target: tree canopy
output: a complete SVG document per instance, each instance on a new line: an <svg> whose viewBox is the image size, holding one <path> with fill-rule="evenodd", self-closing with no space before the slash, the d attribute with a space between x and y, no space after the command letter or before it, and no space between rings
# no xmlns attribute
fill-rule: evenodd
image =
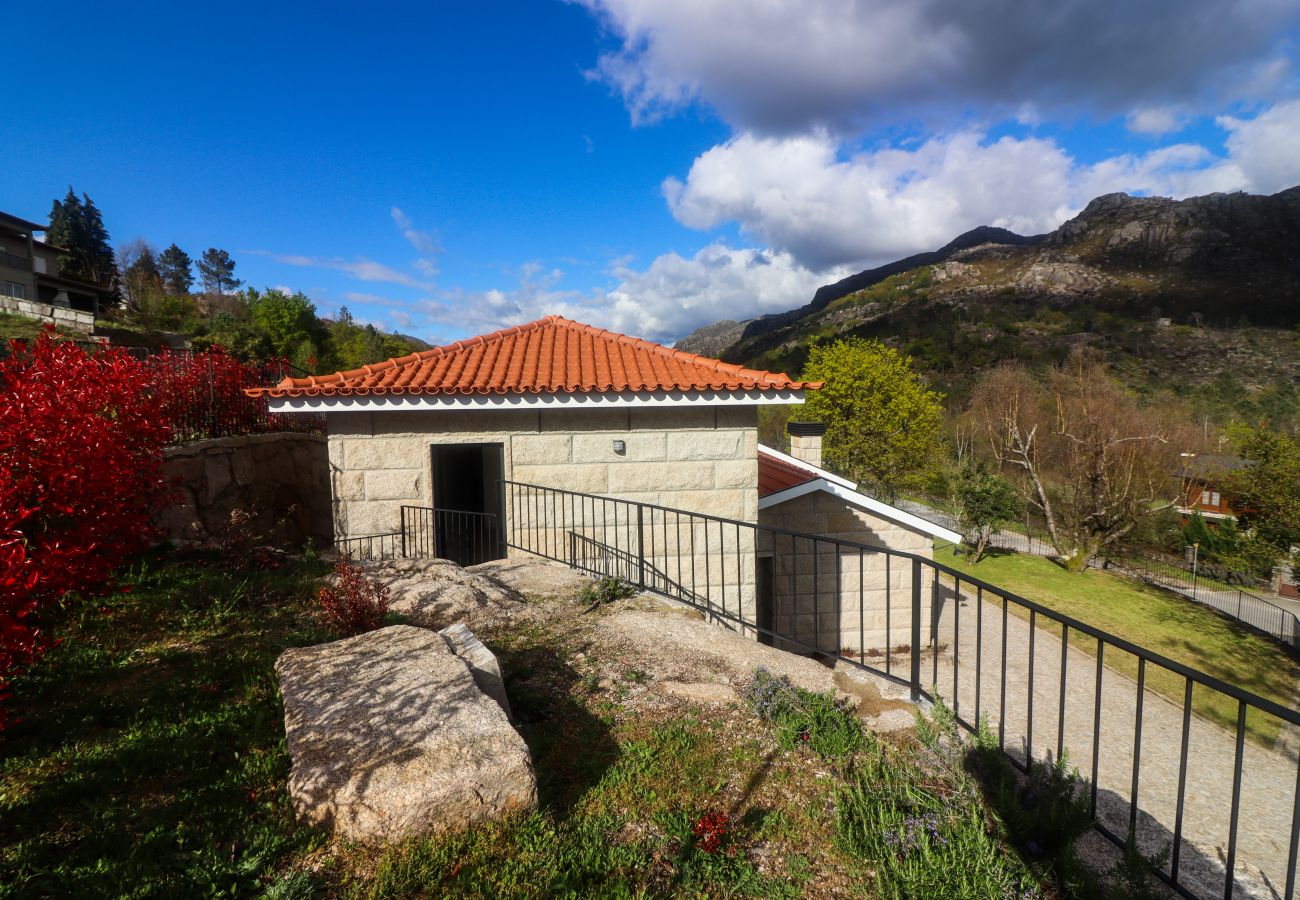
<svg viewBox="0 0 1300 900"><path fill-rule="evenodd" d="M207 291L218 294L225 294L227 290L234 290L244 283L233 276L237 264L226 250L215 248L207 248L197 264L201 282Z"/></svg>
<svg viewBox="0 0 1300 900"><path fill-rule="evenodd" d="M851 339L813 347L802 377L806 380L825 382L821 390L809 391L805 404L806 415L827 425L823 454L826 462L846 476L862 482L888 499L894 499L900 490L921 484L937 465L942 446L942 395L930 389L912 368L910 358L878 341Z"/></svg>
<svg viewBox="0 0 1300 900"><path fill-rule="evenodd" d="M116 294L119 273L114 253L100 212L88 195L83 194L80 199L70 185L63 201L53 201L46 241L69 252L60 261L59 270L63 277L95 284Z"/></svg>
<svg viewBox="0 0 1300 900"><path fill-rule="evenodd" d="M173 295L187 294L193 285L192 262L190 256L176 244L172 243L158 256L158 266L164 288L167 293Z"/></svg>

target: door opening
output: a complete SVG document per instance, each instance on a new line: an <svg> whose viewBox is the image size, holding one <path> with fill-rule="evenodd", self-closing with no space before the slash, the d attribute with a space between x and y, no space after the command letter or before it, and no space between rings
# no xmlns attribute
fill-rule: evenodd
<svg viewBox="0 0 1300 900"><path fill-rule="evenodd" d="M434 511L432 524L434 551L437 556L468 566L505 557L504 506L502 492L504 473L504 451L501 443L451 444L433 446L431 463Z"/></svg>

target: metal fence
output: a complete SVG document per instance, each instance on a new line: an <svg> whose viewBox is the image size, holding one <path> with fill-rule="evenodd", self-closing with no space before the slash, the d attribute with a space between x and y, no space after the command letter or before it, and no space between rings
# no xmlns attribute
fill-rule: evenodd
<svg viewBox="0 0 1300 900"><path fill-rule="evenodd" d="M324 416L311 414L279 414L270 412L268 398L247 396L244 392L247 388L268 386L297 371L285 360L269 360L257 363L245 363L218 349L199 352L166 350L139 355L152 374L166 416L173 425L173 443L239 435L284 432L325 433Z"/></svg>
<svg viewBox="0 0 1300 900"><path fill-rule="evenodd" d="M1234 586L1204 577L1201 571L1185 560L1134 550L1116 551L1105 563L1105 567L1177 593L1186 598L1215 609L1269 635L1290 648L1300 651L1300 621L1295 614L1263 598Z"/></svg>
<svg viewBox="0 0 1300 900"><path fill-rule="evenodd" d="M945 701L968 731L988 717L1002 748L1021 770L1037 755L1065 755L1089 777L1089 799L1097 830L1119 846L1131 835L1145 852L1171 850L1156 874L1182 896L1232 896L1237 879L1251 864L1290 898L1294 895L1300 819L1300 764L1294 752L1276 749L1288 734L1300 733L1299 712L925 557L858 543L648 504L506 481L507 546L568 564L595 575L618 575L705 613L712 620L785 649L860 668L910 688L914 698Z"/></svg>
<svg viewBox="0 0 1300 900"><path fill-rule="evenodd" d="M401 547L403 556L416 557L434 557L451 560L463 566L475 565L505 556L498 516L487 513L450 509L409 506L401 506Z"/></svg>

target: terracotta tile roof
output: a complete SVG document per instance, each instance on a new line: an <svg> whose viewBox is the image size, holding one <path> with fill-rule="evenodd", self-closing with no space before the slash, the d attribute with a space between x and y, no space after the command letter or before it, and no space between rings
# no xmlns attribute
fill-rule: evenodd
<svg viewBox="0 0 1300 900"><path fill-rule="evenodd" d="M267 395L277 397L406 394L461 394L484 395L609 392L818 389L822 382L799 382L778 374L745 368L551 315L537 321L333 375L285 379L273 387L248 390L250 396Z"/></svg>
<svg viewBox="0 0 1300 900"><path fill-rule="evenodd" d="M758 496L763 497L818 479L817 475L807 469L798 467L768 453L763 452L765 448L760 446L758 456Z"/></svg>

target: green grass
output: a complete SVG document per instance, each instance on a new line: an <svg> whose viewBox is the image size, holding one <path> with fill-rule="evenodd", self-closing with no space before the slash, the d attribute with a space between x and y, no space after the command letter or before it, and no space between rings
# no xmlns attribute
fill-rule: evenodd
<svg viewBox="0 0 1300 900"><path fill-rule="evenodd" d="M380 848L334 843L325 832L297 825L285 790L289 767L273 661L284 648L326 640L310 603L324 565L287 559L274 569L215 554L152 557L124 575L125 591L98 603L69 607L53 627L62 642L15 687L14 711L23 719L0 738L0 897L384 897L919 896L932 888L950 897L994 897L1005 887L1028 897L1056 873L1015 849L997 803L983 802L963 773L961 752L945 759L938 742L878 741L831 698L799 692L765 721L742 703L693 714L657 702L637 707L630 696L651 697L654 675L600 654L578 605L555 604L545 619L482 634L501 662L520 732L529 746L538 780L538 810L458 834L418 838ZM947 843L890 843L928 811ZM728 816L720 846L712 853L693 827L706 814ZM606 680L612 664L622 679Z"/></svg>
<svg viewBox="0 0 1300 900"><path fill-rule="evenodd" d="M37 896L113 897L250 895L276 884L280 861L318 845L321 836L296 828L283 786L288 770L281 707L271 664L285 646L316 642L324 637L305 613L304 599L319 565L295 562L274 570L244 573L218 557L206 556L175 566L156 559L140 564L124 581L131 591L69 611L55 629L62 642L15 687L15 712L23 721L6 731L0 744L0 897Z"/></svg>
<svg viewBox="0 0 1300 900"><path fill-rule="evenodd" d="M1013 553L988 557L974 566L950 547L938 547L935 552L936 560L1107 632L1288 707L1293 706L1296 686L1300 681L1300 666L1277 642L1206 607L1124 577L1095 569L1073 575L1045 558ZM1192 695L1195 712L1227 728L1236 729L1237 701L1203 687L1197 687ZM1161 667L1147 665L1146 686L1181 705L1185 679ZM1274 717L1251 709L1246 722L1251 739L1270 747L1279 734L1280 724ZM1136 657L1109 649L1104 659L1111 668L1135 679L1138 667ZM1093 655L1097 652L1095 640L1071 639L1071 645ZM1028 613L1011 604L1012 612L1028 619ZM1058 635L1061 630L1040 620L1041 624Z"/></svg>
<svg viewBox="0 0 1300 900"><path fill-rule="evenodd" d="M43 321L30 317L0 312L0 340L9 340L14 339L29 340L34 339L43 333L45 325Z"/></svg>

